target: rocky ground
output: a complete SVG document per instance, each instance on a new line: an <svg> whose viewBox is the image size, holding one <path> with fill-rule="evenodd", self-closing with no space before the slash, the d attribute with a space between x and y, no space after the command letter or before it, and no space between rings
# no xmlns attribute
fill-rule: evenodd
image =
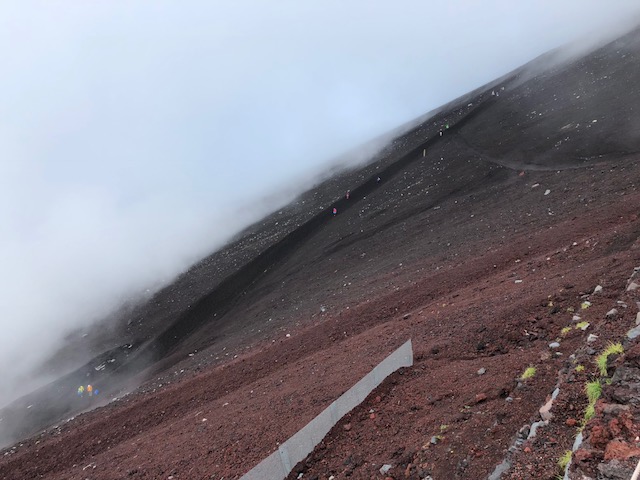
<svg viewBox="0 0 640 480"><path fill-rule="evenodd" d="M296 466L290 478L474 478L551 479L564 474L558 463L581 433L567 471L570 478L627 478L640 456L637 419L640 352L633 329L636 325L640 255L640 134L640 32L636 31L586 56L540 71L544 58L456 101L397 138L367 166L334 176L244 233L223 250L207 258L147 302L122 313L117 321L69 339L69 349L81 344L94 354L84 366L0 411L0 436L18 441L0 452L0 478L95 479L231 479L240 477L303 426L409 337L414 341L415 365L390 376L364 403L341 420L304 463ZM586 422L586 383L600 384L600 397L591 403L595 415ZM76 399L76 385L88 381L101 387L100 397ZM612 341L623 348L608 356L603 374L594 362ZM62 353L54 358L56 368L69 368L72 359Z"/></svg>

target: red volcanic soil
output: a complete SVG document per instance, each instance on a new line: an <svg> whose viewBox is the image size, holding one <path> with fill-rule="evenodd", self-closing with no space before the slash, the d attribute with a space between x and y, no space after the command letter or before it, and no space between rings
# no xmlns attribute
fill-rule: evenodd
<svg viewBox="0 0 640 480"><path fill-rule="evenodd" d="M640 35L637 31L582 58L539 71L544 58L449 105L393 141L371 164L333 177L242 234L226 248L199 263L148 302L127 313L109 328L98 328L87 340L97 355L82 368L0 412L2 434L24 439L0 453L0 479L231 479L240 477L307 423L409 337L414 341L415 364L392 375L362 404L342 419L310 456L293 470L290 478L318 479L419 478L487 478L506 457L511 465L501 478L553 479L558 473L557 460L571 446L585 407L584 383L595 375L594 354L635 326L635 297L624 289L640 261L640 134ZM579 457L582 472L595 472L617 430L608 427L607 439L592 430L606 413L598 406L599 414L583 432L595 444ZM558 384L560 388L549 424L524 443L515 441L540 417L538 411ZM118 399L84 414L77 413L97 405L73 397L76 386L87 378L103 389L100 400ZM519 380L528 365L537 368L532 379ZM590 324L585 331L576 328L575 313ZM133 381L145 383L129 394L122 394ZM625 342L626 350L633 351L635 340ZM605 385L604 399L615 400ZM616 306L618 315L605 315Z"/></svg>

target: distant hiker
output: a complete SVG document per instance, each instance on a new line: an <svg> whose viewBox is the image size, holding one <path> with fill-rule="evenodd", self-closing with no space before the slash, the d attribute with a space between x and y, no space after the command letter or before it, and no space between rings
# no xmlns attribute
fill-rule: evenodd
<svg viewBox="0 0 640 480"><path fill-rule="evenodd" d="M337 215L337 208L334 207L332 211L332 213L334 216Z"/></svg>
<svg viewBox="0 0 640 480"><path fill-rule="evenodd" d="M378 175L376 182L379 183L381 182L381 179Z"/></svg>
<svg viewBox="0 0 640 480"><path fill-rule="evenodd" d="M82 398L84 393L84 386L80 385L82 386L78 387L77 394L78 396Z"/></svg>
<svg viewBox="0 0 640 480"><path fill-rule="evenodd" d="M92 385L88 385L86 390L87 390L88 395L91 397L93 394L93 389Z"/></svg>
<svg viewBox="0 0 640 480"><path fill-rule="evenodd" d="M350 196L350 190L347 190L346 195L346 199L349 200Z"/></svg>
<svg viewBox="0 0 640 480"><path fill-rule="evenodd" d="M442 138L443 134L442 129L441 131L440 129L439 134Z"/></svg>

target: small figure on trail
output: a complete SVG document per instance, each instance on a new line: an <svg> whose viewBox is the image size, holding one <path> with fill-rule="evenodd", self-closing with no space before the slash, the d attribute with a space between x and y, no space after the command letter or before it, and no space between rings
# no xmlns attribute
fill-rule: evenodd
<svg viewBox="0 0 640 480"><path fill-rule="evenodd" d="M347 201L350 197L350 190L347 190L346 195L346 196Z"/></svg>
<svg viewBox="0 0 640 480"><path fill-rule="evenodd" d="M82 398L84 393L84 385L83 387L82 385L78 387L77 393L78 397Z"/></svg>
<svg viewBox="0 0 640 480"><path fill-rule="evenodd" d="M378 175L376 182L379 183L380 183L381 179Z"/></svg>
<svg viewBox="0 0 640 480"><path fill-rule="evenodd" d="M86 389L89 396L91 397L93 394L93 389L92 385L89 384Z"/></svg>
<svg viewBox="0 0 640 480"><path fill-rule="evenodd" d="M334 207L332 211L332 213L334 216L337 215L337 208Z"/></svg>
<svg viewBox="0 0 640 480"><path fill-rule="evenodd" d="M442 129L441 131L440 129L439 134L442 138L443 134Z"/></svg>

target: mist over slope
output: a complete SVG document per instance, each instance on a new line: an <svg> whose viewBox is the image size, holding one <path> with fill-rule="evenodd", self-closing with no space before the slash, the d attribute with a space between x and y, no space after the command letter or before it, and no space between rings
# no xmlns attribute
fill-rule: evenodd
<svg viewBox="0 0 640 480"><path fill-rule="evenodd" d="M69 340L52 365L68 365L73 352L84 351L96 355L83 367L2 410L2 438L17 439L78 411L73 394L77 385L89 381L100 386L107 400L146 378L169 371L197 351L208 350L205 363L221 363L232 348L239 349L292 326L320 321L327 312L335 312L400 287L393 279L407 265L427 262L427 272L459 256L472 254L479 239L492 238L498 246L506 244L510 235L524 228L548 228L599 201L594 168L606 161L610 166L640 152L640 137L631 126L639 120L640 36L638 29L584 57L531 76L529 65L462 97L393 140L366 166L332 176L288 205L245 230L218 252L202 260L144 304L122 312L109 323ZM521 172L566 172L556 179L546 178L563 197L545 196L548 204L513 190ZM587 190L566 182L578 171L582 182L594 182ZM619 182L622 190L634 188L634 176ZM389 252L402 252L402 262ZM484 221L487 211L492 212L491 221ZM391 313L380 312L380 319Z"/></svg>
<svg viewBox="0 0 640 480"><path fill-rule="evenodd" d="M609 33L639 10L635 1L616 1L613 8L600 2L527 2L515 6L503 1L441 5L437 12L423 2L409 1L402 6L364 2L281 3L279 10L260 2L238 2L223 7L202 1L179 6L164 2L149 5L90 4L71 1L53 6L24 2L3 5L0 20L0 55L5 69L0 79L0 105L5 115L0 125L0 202L1 324L5 334L0 341L0 405L56 377L96 354L95 345L77 342L51 365L42 365L70 339L81 338L101 319L117 317L122 309L144 300L239 231L318 182L330 159L511 69L537 54L589 32Z"/></svg>

